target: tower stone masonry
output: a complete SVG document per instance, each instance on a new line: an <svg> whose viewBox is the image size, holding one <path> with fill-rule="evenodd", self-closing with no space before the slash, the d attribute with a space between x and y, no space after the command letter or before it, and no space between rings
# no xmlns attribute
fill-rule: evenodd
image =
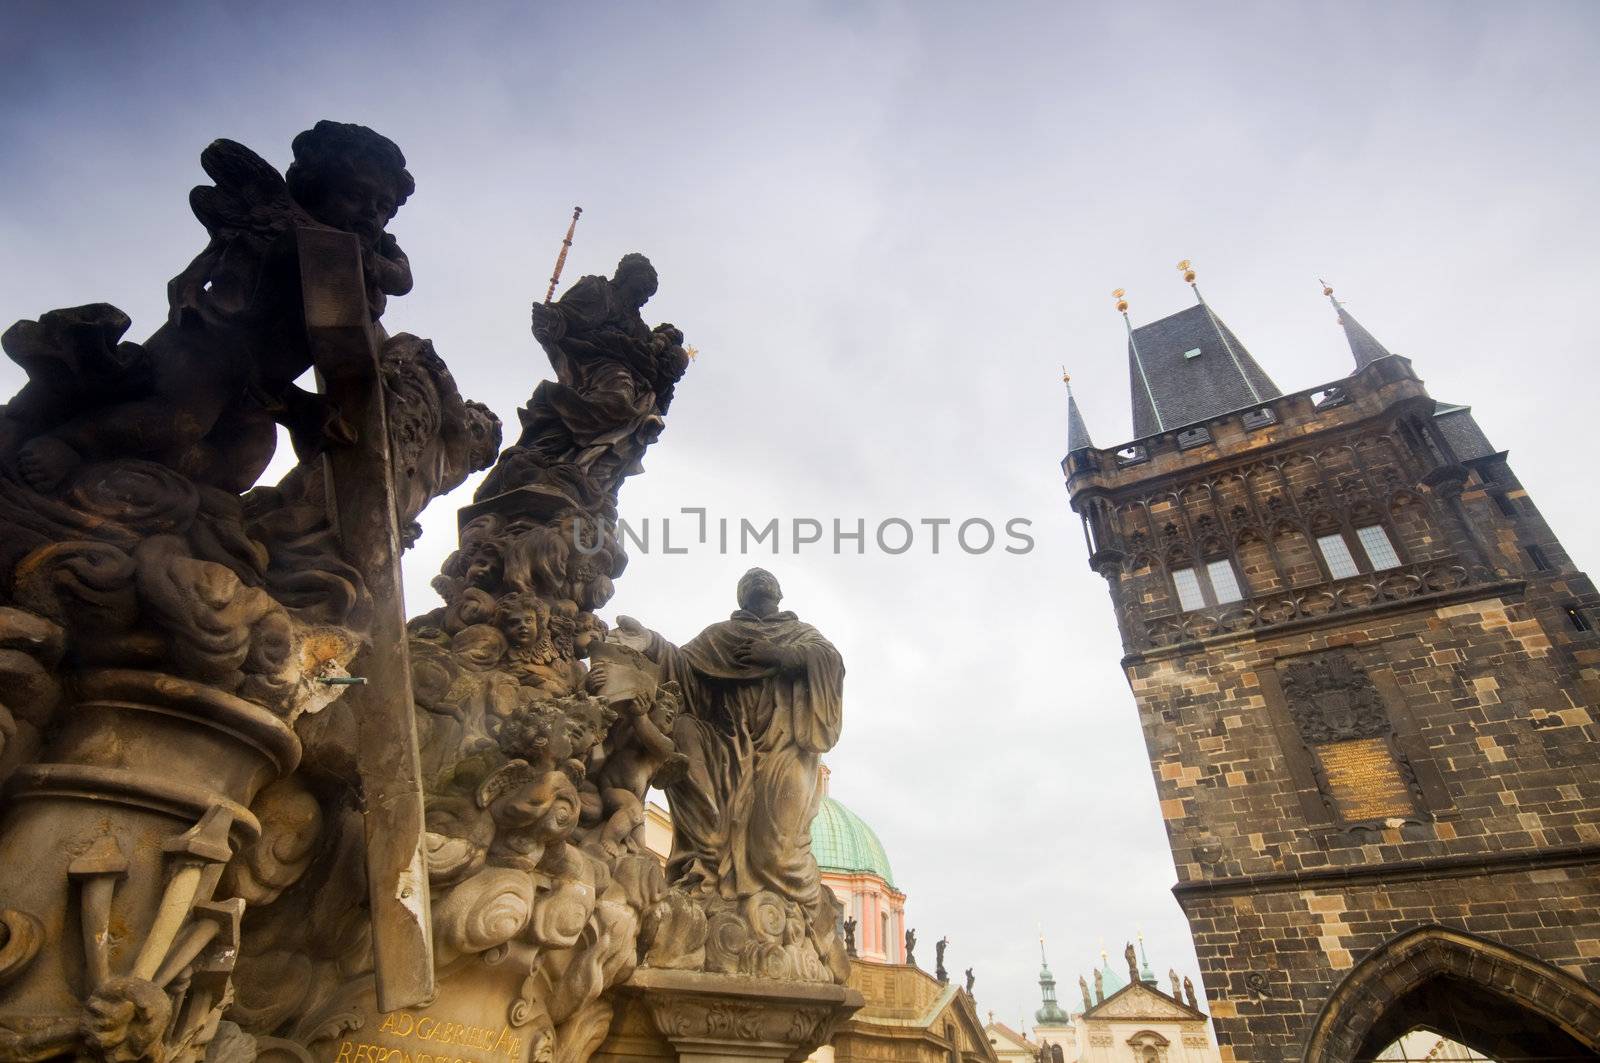
<svg viewBox="0 0 1600 1063"><path fill-rule="evenodd" d="M1491 1056L1587 1058L1600 1048L1600 638L1600 599L1467 408L1435 401L1407 358L1392 354L1333 300L1356 362L1353 374L1328 385L1284 395L1205 302L1128 333L1135 442L1096 449L1075 400L1069 397L1067 487L1084 529L1091 568L1106 578L1178 876L1174 891L1190 923L1223 1059L1259 1063L1368 1060L1409 1029L1427 1026Z"/></svg>

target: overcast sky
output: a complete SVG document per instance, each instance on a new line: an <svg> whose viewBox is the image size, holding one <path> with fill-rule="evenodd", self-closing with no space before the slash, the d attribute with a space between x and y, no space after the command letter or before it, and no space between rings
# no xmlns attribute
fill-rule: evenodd
<svg viewBox="0 0 1600 1063"><path fill-rule="evenodd" d="M1104 583L1090 572L1058 467L1065 443L1064 362L1097 443L1123 442L1130 430L1124 333L1109 291L1127 287L1136 325L1190 303L1173 263L1192 257L1209 300L1285 392L1346 375L1350 356L1316 280L1325 276L1377 337L1411 358L1437 398L1470 404L1581 564L1595 564L1594 409L1600 7L1590 4L459 4L311 5L207 2L190 4L6 4L0 16L0 320L101 300L123 307L143 339L165 315L164 285L204 243L186 202L204 145L226 135L285 167L293 134L323 117L369 124L402 146L419 189L390 227L412 258L416 291L390 303L385 325L433 338L466 394L488 402L508 424L548 365L527 331L572 206L586 208L566 277L609 271L625 251L650 254L663 279L646 319L675 321L701 353L681 385L664 435L621 497L624 516L656 525L650 554L637 550L608 613L630 613L679 643L729 612L738 575L757 562L778 573L791 607L838 643L848 665L845 736L830 757L834 794L878 829L930 964L934 939L949 935L951 969L976 968L979 1006L1014 1026L1036 1008L1039 928L1068 1001L1103 943L1113 955L1141 927L1157 970L1195 967ZM688 505L728 519L867 522L867 553L835 556L827 543L774 557L660 553L659 523ZM870 530L893 518L1031 520L1031 553L931 551L924 525L908 553L886 557ZM429 586L468 490L436 503L406 564L410 610L435 605ZM6 362L0 392L14 391L22 374Z"/></svg>

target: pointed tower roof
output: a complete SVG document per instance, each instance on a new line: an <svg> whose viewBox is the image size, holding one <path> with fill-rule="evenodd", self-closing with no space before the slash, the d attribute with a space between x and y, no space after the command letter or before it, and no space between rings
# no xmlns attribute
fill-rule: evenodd
<svg viewBox="0 0 1600 1063"><path fill-rule="evenodd" d="M1093 448L1093 443L1072 391L1070 379L1064 372L1063 379L1067 386L1068 396L1068 442L1067 451L1069 455L1083 449Z"/></svg>
<svg viewBox="0 0 1600 1063"><path fill-rule="evenodd" d="M1042 1005L1035 1013L1035 1025L1048 1026L1062 1025L1070 1023L1070 1017L1059 1005L1056 998L1055 980L1049 968L1045 955L1043 934L1040 938L1041 959L1040 984L1042 1000Z"/></svg>
<svg viewBox="0 0 1600 1063"><path fill-rule="evenodd" d="M1142 438L1259 404L1283 394L1239 340L1202 299L1194 306L1138 328L1128 326L1134 438Z"/></svg>
<svg viewBox="0 0 1600 1063"><path fill-rule="evenodd" d="M1338 321L1343 328L1358 371L1383 358L1391 357L1392 353L1355 319L1335 296L1332 288L1324 282L1323 292L1335 308Z"/></svg>

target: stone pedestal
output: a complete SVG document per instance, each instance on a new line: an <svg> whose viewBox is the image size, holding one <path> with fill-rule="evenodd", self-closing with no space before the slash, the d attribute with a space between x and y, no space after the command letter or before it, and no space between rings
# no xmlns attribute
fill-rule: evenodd
<svg viewBox="0 0 1600 1063"><path fill-rule="evenodd" d="M837 1026L864 1004L859 991L830 983L788 982L727 975L641 968L616 991L616 1010L609 1034L592 1058L592 1063L736 1063L804 1060L817 1046L828 1042Z"/></svg>

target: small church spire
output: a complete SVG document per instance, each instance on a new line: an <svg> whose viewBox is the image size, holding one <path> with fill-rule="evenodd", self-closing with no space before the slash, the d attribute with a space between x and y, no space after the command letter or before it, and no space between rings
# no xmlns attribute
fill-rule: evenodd
<svg viewBox="0 0 1600 1063"><path fill-rule="evenodd" d="M1048 1026L1064 1025L1070 1022L1070 1018L1060 1007L1056 998L1055 980L1048 966L1045 951L1044 936L1041 929L1040 935L1041 967L1039 982L1042 997L1041 1006L1035 1014L1035 1025Z"/></svg>
<svg viewBox="0 0 1600 1063"><path fill-rule="evenodd" d="M1323 293L1330 301L1335 309L1337 318L1345 333L1358 371L1383 358L1391 357L1392 353L1352 316L1336 296L1332 287L1319 279L1323 287Z"/></svg>
<svg viewBox="0 0 1600 1063"><path fill-rule="evenodd" d="M1068 394L1068 444L1067 451L1069 455L1083 449L1093 448L1093 443L1072 391L1070 376L1063 366L1062 379Z"/></svg>

